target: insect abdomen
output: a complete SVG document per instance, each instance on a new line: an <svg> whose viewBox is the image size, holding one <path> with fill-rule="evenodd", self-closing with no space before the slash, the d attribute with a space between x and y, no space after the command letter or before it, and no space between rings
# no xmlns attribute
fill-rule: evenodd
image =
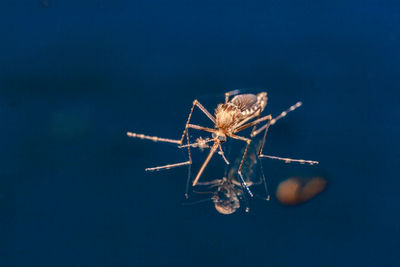
<svg viewBox="0 0 400 267"><path fill-rule="evenodd" d="M251 115L258 111L261 112L263 111L266 105L267 101L267 92L263 92L256 95L241 95L243 96L240 100L238 104L239 109L241 106L241 112L242 116L246 116Z"/></svg>

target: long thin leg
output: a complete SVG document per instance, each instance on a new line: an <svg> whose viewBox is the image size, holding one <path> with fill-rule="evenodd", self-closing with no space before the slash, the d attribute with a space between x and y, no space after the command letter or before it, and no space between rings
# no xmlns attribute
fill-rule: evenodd
<svg viewBox="0 0 400 267"><path fill-rule="evenodd" d="M195 105L209 118L215 125L215 119L199 102L195 99L192 106L190 114L185 126L185 129L182 135L181 140L181 146L183 141L185 131L186 133L188 150L188 154L190 163L188 166L188 174L186 183L185 196L187 200L189 197L189 186L191 178L191 167L192 161L191 157L190 144L188 129L192 113Z"/></svg>
<svg viewBox="0 0 400 267"><path fill-rule="evenodd" d="M188 165L188 174L186 183L185 194L185 198L188 199L189 197L189 191L191 175L191 165Z"/></svg>
<svg viewBox="0 0 400 267"><path fill-rule="evenodd" d="M190 198L189 197L189 183L191 179L191 162L192 164L191 153L190 146L188 146L188 151L188 155L190 163L188 166L188 172L186 185L185 194L186 199ZM187 127L186 125L186 133L187 143L188 145L190 144L189 133ZM185 124L187 125L189 123Z"/></svg>
<svg viewBox="0 0 400 267"><path fill-rule="evenodd" d="M202 111L203 111L204 114L215 124L216 122L215 117L208 112L206 108L204 108L202 104L196 99L195 101L194 99L193 105L195 105Z"/></svg>
<svg viewBox="0 0 400 267"><path fill-rule="evenodd" d="M258 157L260 157L261 153L262 155L264 145L265 143L266 137L269 129L270 123L267 123L266 126L263 138L262 139L259 151L258 152Z"/></svg>
<svg viewBox="0 0 400 267"><path fill-rule="evenodd" d="M220 152L219 153L227 165L229 165L230 164L228 160L226 158L222 149L221 145L219 143L218 146Z"/></svg>
<svg viewBox="0 0 400 267"><path fill-rule="evenodd" d="M258 182L254 182L254 184L264 184L265 194L265 200L269 201L270 200L270 196L268 188L267 182L263 168L261 160L258 155L258 151L257 151L261 142L257 142L257 144L255 145L253 153L254 153L255 158L251 163L253 164L249 166L253 166L255 164L259 163L258 165L259 167L261 178ZM254 132L256 128L256 126L255 125L252 132Z"/></svg>
<svg viewBox="0 0 400 267"><path fill-rule="evenodd" d="M176 140L172 139L162 138L155 136L149 136L135 133L131 132L126 132L129 137L151 140L155 142L163 142L174 143L182 146L185 136L187 137L187 141L188 153L189 160L185 162L178 163L144 169L147 171L155 171L188 165L192 164L189 136L188 133L188 128L191 126L197 126L193 129L203 130L207 131L209 128L199 126L195 125L191 125L190 122L195 106L197 106L209 119L215 123L215 118L196 100L194 100L184 129L180 140Z"/></svg>
<svg viewBox="0 0 400 267"><path fill-rule="evenodd" d="M253 164L249 166L252 166L258 163L258 164L260 171L261 178L260 181L256 182L253 183L255 184L264 184L265 194L265 200L270 200L270 194L268 188L267 181L263 168L261 160L258 155L258 151L257 151L261 142L257 142L257 144L255 145L253 153L254 153L255 158L251 163ZM255 125L253 129L252 133L253 132L256 130L256 126Z"/></svg>
<svg viewBox="0 0 400 267"><path fill-rule="evenodd" d="M263 130L265 129L264 135L262 140L258 154L259 155L261 155L263 150L264 145L269 127L271 125L275 124L277 120L286 116L288 112L292 111L301 106L302 104L301 102L297 102L296 104L292 106L288 109L284 111L278 116L277 117L272 119L263 126L258 129L251 134L251 137L255 137L257 135Z"/></svg>
<svg viewBox="0 0 400 267"><path fill-rule="evenodd" d="M206 131L207 132L213 133L217 130L210 128L201 126L192 124L188 124L187 127L190 128L198 130Z"/></svg>
<svg viewBox="0 0 400 267"><path fill-rule="evenodd" d="M262 179L264 184L264 188L266 193L266 200L269 201L270 199L270 194L268 188L268 187L265 176L262 164L262 162L260 162L260 168ZM259 158L258 154L257 157L257 159L261 161Z"/></svg>
<svg viewBox="0 0 400 267"><path fill-rule="evenodd" d="M172 164L171 164L160 166L148 168L145 169L145 171L159 171L165 169L171 169L171 168L183 166L192 164L191 163L191 160L188 160L188 161Z"/></svg>
<svg viewBox="0 0 400 267"><path fill-rule="evenodd" d="M191 125L190 122L194 108L196 105L215 125L215 119L200 103L196 100L194 100L189 114L181 137L179 140L164 138L159 137L155 136L148 136L143 134L139 134L131 132L127 132L127 135L130 137L144 139L150 140L156 142L162 142L173 143L181 145L183 144L183 141L188 128ZM198 129L199 128L193 127L194 129ZM202 127L205 128L207 127Z"/></svg>
<svg viewBox="0 0 400 267"><path fill-rule="evenodd" d="M251 140L249 139L246 140L247 143L243 157L238 171L239 175L241 178L241 180L244 180L241 173L241 170L243 166L246 155L247 155ZM264 173L262 168L262 164L260 162L261 173L262 179L262 183L264 183L265 190L266 194L266 198L268 201L270 197L268 189L267 184ZM254 126L251 132L252 133L255 131L257 126L261 119L267 119L271 120L271 115L267 115L260 119L259 117L255 122L249 123L249 128L251 125L255 125ZM259 158L257 152L256 153L256 156L257 162ZM242 136L241 140L245 139ZM251 193L250 195L253 197L253 196Z"/></svg>
<svg viewBox="0 0 400 267"><path fill-rule="evenodd" d="M260 130L265 130L261 145L259 150L258 155L261 158L268 158L280 160L284 161L287 163L293 162L297 162L302 164L307 163L311 165L317 164L320 162L316 161L300 159L295 159L279 157L267 155L263 155L263 149L268 131L270 126L276 123L276 121L284 117L290 112L301 106L302 104L301 102L297 102L296 104L292 106L288 109L284 111L279 115L273 119L268 122L268 123L252 133L251 136L253 137L260 133Z"/></svg>
<svg viewBox="0 0 400 267"><path fill-rule="evenodd" d="M263 121L267 120L271 121L272 119L272 115L268 115L261 118L259 118L254 121L244 125L240 127L235 130L235 133L250 127L255 126L253 128L250 136L254 135L253 134L256 130L257 125ZM241 179L242 180L244 180L241 173L241 169L243 165L248 149L250 145L249 139L247 139L242 137L238 139L248 142L242 160L240 167L238 172ZM264 184L266 194L266 198L268 201L270 197L265 177L264 173L261 165L261 169L262 181ZM258 154L256 154L257 159L258 158ZM261 143L262 147L264 142Z"/></svg>
<svg viewBox="0 0 400 267"><path fill-rule="evenodd" d="M246 142L252 141L248 138L244 137L233 134L229 134L228 136L234 139L240 140Z"/></svg>
<svg viewBox="0 0 400 267"><path fill-rule="evenodd" d="M192 184L192 186L195 186L197 183L206 166L207 166L213 155L218 147L219 143L220 142L216 141L210 150L209 154L203 164L196 176Z"/></svg>
<svg viewBox="0 0 400 267"><path fill-rule="evenodd" d="M264 121L269 120L271 121L272 117L271 115L267 115L265 116L260 118L254 121L239 127L240 128L235 129L234 133L236 133L252 126L254 126ZM252 134L253 134L254 131L252 131ZM254 137L252 135L250 136Z"/></svg>
<svg viewBox="0 0 400 267"><path fill-rule="evenodd" d="M142 134L138 134L130 132L126 132L129 137L136 137L142 139L146 139L151 140L156 142L160 141L161 142L166 142L178 144L182 144L183 140L177 140L162 138L154 136L147 136ZM168 169L181 166L190 165L192 162L190 148L190 146L188 146L188 156L189 160L188 161L172 164L170 164L162 166L149 168L146 168L145 171L158 171L164 169ZM187 129L185 129L183 137L186 135L187 137L187 141L189 144L189 137L187 133Z"/></svg>
<svg viewBox="0 0 400 267"><path fill-rule="evenodd" d="M161 166L154 167L150 168L146 168L145 171L157 171L165 169L170 169L176 167L184 166L187 165L191 165L192 163L190 147L190 142L189 137L188 130L186 127L185 135L187 138L187 142L188 154L189 160L185 162L183 162ZM190 168L188 171L188 180L190 180ZM187 191L186 194L187 196Z"/></svg>
<svg viewBox="0 0 400 267"><path fill-rule="evenodd" d="M240 165L238 169L238 173L241 180L242 185L246 190L251 197L253 197L253 195L251 191L247 185L244 179L241 171L243 166L244 160L245 159L247 154L248 148L251 142L251 139L231 134L230 137L235 139L245 141L247 144L244 152L242 158Z"/></svg>
<svg viewBox="0 0 400 267"><path fill-rule="evenodd" d="M278 120L286 116L289 112L293 111L298 108L302 105L302 102L298 102L294 105L293 105L288 109L282 112L281 113L281 114L276 117L272 119L263 126L259 128L255 131L252 133L251 137L255 137L257 135L265 129L270 125L274 125L276 122Z"/></svg>
<svg viewBox="0 0 400 267"><path fill-rule="evenodd" d="M206 186L217 186L221 184L222 179L216 179L211 181L205 182L197 182L197 185Z"/></svg>
<svg viewBox="0 0 400 267"><path fill-rule="evenodd" d="M189 160L187 161L173 164L169 164L167 165L154 167L150 168L146 168L145 171L157 171L165 169L170 169L176 167L178 167L187 165L189 166L188 171L188 180L190 180L190 172L191 174L190 166L192 163L191 152L190 147L190 143L188 131L187 126L184 131L184 133L183 138L185 135L187 140L188 156ZM184 139L181 139L180 144L182 144L183 140ZM188 197L188 193L186 191L186 197Z"/></svg>
<svg viewBox="0 0 400 267"><path fill-rule="evenodd" d="M158 137L156 136L148 136L143 134L139 134L131 132L126 132L127 136L134 138L137 138L150 140L156 142L165 142L170 143L181 144L181 141L179 140L170 139Z"/></svg>
<svg viewBox="0 0 400 267"><path fill-rule="evenodd" d="M316 161L300 159L285 158L281 157L266 155L259 155L259 157L266 158L275 159L285 161L285 163L297 162L302 164L307 163L311 165L317 164L320 162Z"/></svg>
<svg viewBox="0 0 400 267"><path fill-rule="evenodd" d="M238 128L249 121L255 118L255 117L260 118L260 116L261 112L259 112L261 111L257 112L243 120L235 126L237 127L235 128Z"/></svg>

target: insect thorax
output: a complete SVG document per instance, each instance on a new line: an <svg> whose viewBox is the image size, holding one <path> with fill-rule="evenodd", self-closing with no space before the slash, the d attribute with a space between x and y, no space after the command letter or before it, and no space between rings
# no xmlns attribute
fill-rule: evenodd
<svg viewBox="0 0 400 267"><path fill-rule="evenodd" d="M218 105L215 111L216 123L216 127L222 129L226 129L230 127L240 120L241 116L241 110L231 103L227 103Z"/></svg>
<svg viewBox="0 0 400 267"><path fill-rule="evenodd" d="M231 99L228 103L220 104L217 107L215 111L216 123L216 127L222 129L227 129L233 126L238 123L242 120L257 113L261 113L265 107L267 102L267 93L263 92L256 95L252 94L246 94L238 95Z"/></svg>

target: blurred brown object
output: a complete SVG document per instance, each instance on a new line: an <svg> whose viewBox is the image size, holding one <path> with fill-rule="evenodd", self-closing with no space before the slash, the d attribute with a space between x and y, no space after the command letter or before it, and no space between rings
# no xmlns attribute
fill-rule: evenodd
<svg viewBox="0 0 400 267"><path fill-rule="evenodd" d="M296 205L304 202L312 198L321 192L325 189L327 183L325 179L319 177L315 177L311 179L307 179L295 177L292 177L280 183L276 192L276 196L279 201L284 204L289 205Z"/></svg>

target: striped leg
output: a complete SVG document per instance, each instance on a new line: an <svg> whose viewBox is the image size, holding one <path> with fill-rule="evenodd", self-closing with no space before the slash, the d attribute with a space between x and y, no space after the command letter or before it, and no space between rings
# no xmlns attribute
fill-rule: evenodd
<svg viewBox="0 0 400 267"><path fill-rule="evenodd" d="M128 137L150 140L156 142L163 142L176 144L182 146L186 135L187 143L186 147L188 148L188 161L171 164L149 168L144 169L147 171L157 171L165 169L169 169L182 166L189 165L192 163L190 147L191 147L188 133L188 129L190 125L190 121L194 110L194 107L197 106L209 119L215 123L215 118L196 100L194 100L187 120L181 138L178 140L158 137L156 136L150 136L142 134L132 133L134 132L127 132Z"/></svg>
<svg viewBox="0 0 400 267"><path fill-rule="evenodd" d="M300 159L296 159L281 157L266 155L262 154L268 130L270 126L275 124L277 120L278 120L286 116L289 112L293 111L302 105L301 101L296 103L296 104L292 106L288 109L284 111L278 116L269 121L267 124L261 127L256 131L253 132L251 136L253 137L257 135L263 130L265 129L264 135L262 141L258 155L261 158L267 158L280 160L285 161L285 163L297 162L303 164L307 163L308 164L312 165L320 163L317 161L308 160Z"/></svg>
<svg viewBox="0 0 400 267"><path fill-rule="evenodd" d="M188 198L188 185L190 181L191 177L190 176L191 172L190 167L192 163L191 152L190 147L191 147L189 138L188 129L190 125L190 121L195 107L196 106L215 124L215 118L202 106L200 102L198 102L196 98L193 103L188 117L181 138L177 140L165 138L161 138L156 136L148 136L143 134L139 134L131 132L126 132L129 137L144 139L149 140L156 142L162 142L173 143L182 146L185 137L186 135L188 154L188 161L171 164L149 168L144 169L147 171L157 171L165 169L169 169L182 166L188 165L188 174L186 190L185 196Z"/></svg>

